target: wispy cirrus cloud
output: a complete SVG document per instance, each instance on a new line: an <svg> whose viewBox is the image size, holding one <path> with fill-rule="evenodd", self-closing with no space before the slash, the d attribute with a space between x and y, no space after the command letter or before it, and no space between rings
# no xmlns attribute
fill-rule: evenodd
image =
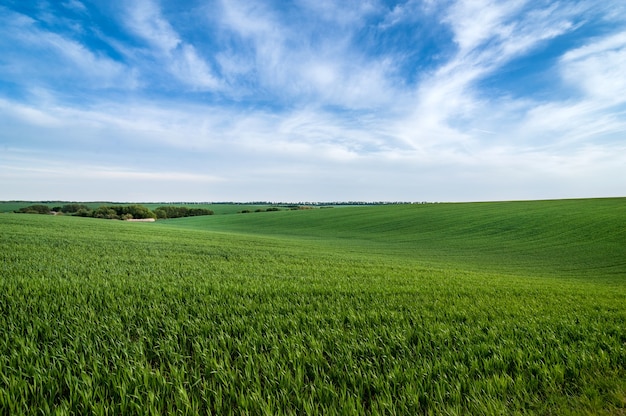
<svg viewBox="0 0 626 416"><path fill-rule="evenodd" d="M3 51L2 69L5 79L9 78L25 84L26 88L35 88L38 84L62 86L72 85L91 90L111 88L133 89L136 85L135 71L125 64L97 51L90 50L85 45L63 33L53 32L43 27L34 19L0 7L0 24L3 28L3 35L0 40L0 47Z"/></svg>
<svg viewBox="0 0 626 416"><path fill-rule="evenodd" d="M86 7L81 1L77 0L69 0L63 3L62 3L64 7L74 10L78 12L87 12L87 8Z"/></svg>
<svg viewBox="0 0 626 416"><path fill-rule="evenodd" d="M625 103L626 99L626 78L622 72L626 65L626 31L597 40L567 52L561 57L560 67L563 78L569 85L582 91L586 96L595 98L602 101L603 105L608 106Z"/></svg>
<svg viewBox="0 0 626 416"><path fill-rule="evenodd" d="M214 74L208 62L199 54L194 45L182 39L181 37L161 13L158 3L152 0L139 0L127 4L128 13L124 18L126 28L148 44L147 54L155 59L166 68L172 76L182 84L197 90L215 90L221 87L220 79Z"/></svg>
<svg viewBox="0 0 626 416"><path fill-rule="evenodd" d="M559 101L552 102L534 98L532 89L528 91L528 97L514 99L503 89L495 96L492 91L482 91L479 83L495 74L504 66L553 39L575 30L586 9L580 5L557 4L546 4L543 8L531 7L524 0L493 4L486 0L482 2L458 2L449 9L444 21L451 26L459 48L447 63L433 71L418 88L415 111L410 114L410 123L399 122L405 132L402 136L416 147L430 143L437 145L442 142L453 147L455 140L460 148L478 145L492 146L491 141L473 140L471 129L501 132L497 124L508 123L525 133L530 133L526 114L541 113L545 116L546 109L563 107L563 103ZM586 84L603 72L614 70L587 67L591 63L574 64L572 57L580 53L574 51L567 54L553 67L554 76L576 88ZM567 132L568 125L555 111L552 117L545 117L542 131ZM582 109L590 105L590 96L585 96L574 103L570 102L564 106ZM604 68L625 68L618 56L612 56L615 64ZM520 144L525 147L529 142L521 140ZM506 135L499 140L509 141ZM598 59L599 55L593 54L593 60ZM606 83L615 84L616 79Z"/></svg>
<svg viewBox="0 0 626 416"><path fill-rule="evenodd" d="M290 105L301 100L307 104L335 105L358 109L384 106L399 99L404 93L393 84L390 76L395 70L393 62L385 57L378 58L367 55L354 48L355 35L365 26L364 19L375 7L367 2L359 2L352 7L331 2L300 2L305 9L296 16L255 3L231 1L223 1L221 5L223 13L221 23L239 44L239 50L245 52L227 51L221 55L222 66L227 69L235 67L246 70L244 74L235 74L243 78L253 77L253 93L261 89Z"/></svg>

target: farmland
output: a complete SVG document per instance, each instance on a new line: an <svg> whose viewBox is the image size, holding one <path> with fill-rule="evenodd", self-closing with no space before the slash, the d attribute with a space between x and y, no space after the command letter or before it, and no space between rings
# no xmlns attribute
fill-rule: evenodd
<svg viewBox="0 0 626 416"><path fill-rule="evenodd" d="M0 214L0 393L0 414L164 414L530 414L625 414L626 402L626 199L616 199L350 207L171 219L149 224L60 216Z"/></svg>

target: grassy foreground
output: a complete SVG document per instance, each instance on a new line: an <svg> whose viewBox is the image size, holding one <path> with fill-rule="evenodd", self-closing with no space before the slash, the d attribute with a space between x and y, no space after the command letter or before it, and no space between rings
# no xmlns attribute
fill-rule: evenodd
<svg viewBox="0 0 626 416"><path fill-rule="evenodd" d="M139 224L83 218L0 214L0 384L0 413L5 414L448 414L625 414L626 403L626 199L371 207L215 216Z"/></svg>

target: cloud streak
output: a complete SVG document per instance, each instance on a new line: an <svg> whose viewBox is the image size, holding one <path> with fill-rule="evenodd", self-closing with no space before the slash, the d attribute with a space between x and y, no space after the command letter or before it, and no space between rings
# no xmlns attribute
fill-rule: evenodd
<svg viewBox="0 0 626 416"><path fill-rule="evenodd" d="M168 70L170 74L183 84L193 89L202 90L215 90L220 88L220 80L213 74L209 64L199 55L194 45L184 41L171 25L162 15L157 3L151 0L139 0L128 4L129 10L124 22L128 30L148 44L149 48L147 54Z"/></svg>

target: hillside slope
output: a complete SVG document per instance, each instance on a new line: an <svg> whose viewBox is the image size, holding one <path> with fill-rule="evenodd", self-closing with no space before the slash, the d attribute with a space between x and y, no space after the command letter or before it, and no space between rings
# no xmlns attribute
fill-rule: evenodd
<svg viewBox="0 0 626 416"><path fill-rule="evenodd" d="M566 414L620 415L626 408L626 283L624 269L623 200L385 207L218 216L142 224L66 216L0 214L0 334L0 410L0 414L66 413L77 414Z"/></svg>
<svg viewBox="0 0 626 416"><path fill-rule="evenodd" d="M444 264L472 270L485 269L505 272L541 274L555 274L572 277L591 276L626 278L626 198L603 199L505 202L414 205L391 205L250 214L183 219L163 222L159 226L183 228L291 239L295 241L316 241L342 249L408 257L433 265Z"/></svg>

